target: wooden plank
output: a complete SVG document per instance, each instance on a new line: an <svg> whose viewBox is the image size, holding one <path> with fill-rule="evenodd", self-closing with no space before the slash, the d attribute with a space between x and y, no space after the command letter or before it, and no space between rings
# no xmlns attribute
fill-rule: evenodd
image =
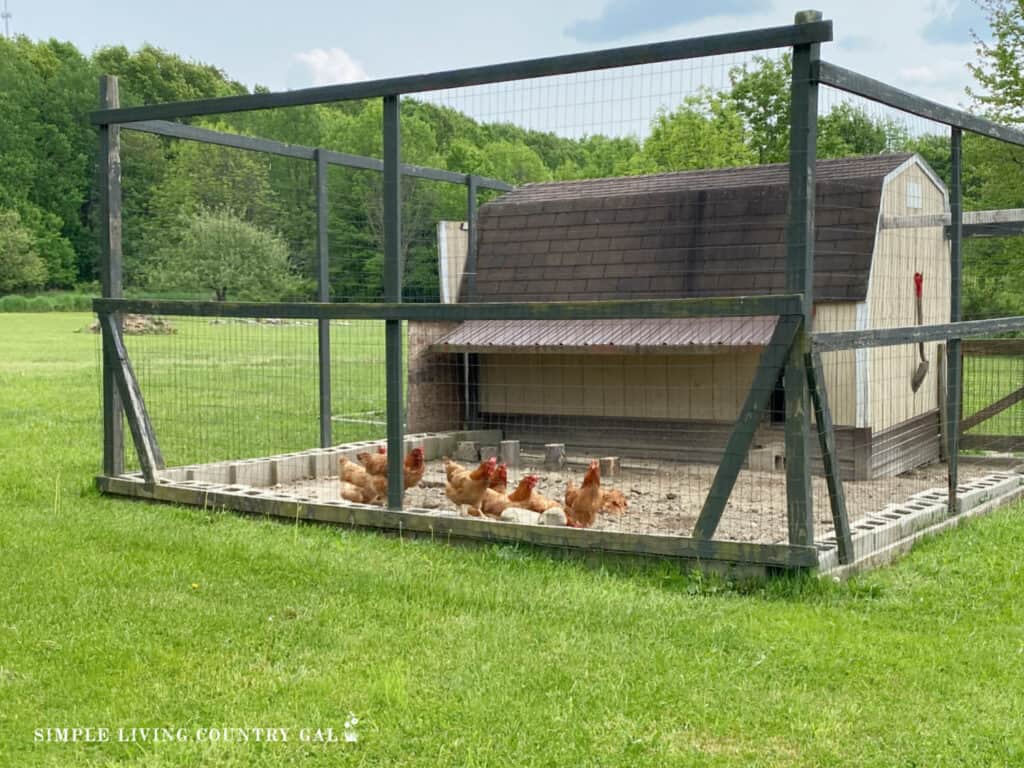
<svg viewBox="0 0 1024 768"><path fill-rule="evenodd" d="M814 76L818 82L931 120L974 133L1024 147L1024 135L1021 131L994 123L962 110L952 108L896 88L887 84L822 60L816 65Z"/></svg>
<svg viewBox="0 0 1024 768"><path fill-rule="evenodd" d="M805 357L808 385L814 409L820 448L829 495L834 529L837 542L837 553L840 564L844 565L852 563L854 559L854 552L842 481L837 457L831 413L825 388L822 362L820 353L812 352Z"/></svg>
<svg viewBox="0 0 1024 768"><path fill-rule="evenodd" d="M818 562L816 549L812 547L705 540L657 534L636 534L565 527L526 525L464 517L438 515L427 510L393 510L352 504L285 501L227 491L221 485L208 488L166 483L147 486L132 477L97 477L98 486L102 492L152 500L212 508L225 508L244 513L364 528L382 529L426 535L443 540L460 539L512 544L516 543L597 552L636 554L648 556L762 565L785 569L816 568Z"/></svg>
<svg viewBox="0 0 1024 768"><path fill-rule="evenodd" d="M384 163L379 159L248 136L220 131L163 120L153 120L121 124L121 128L170 137L303 160L315 160L319 151L330 165L382 172ZM450 171L408 164L401 164L402 175L458 184L468 184L469 175ZM513 186L501 180L477 176L477 186L500 191L510 191Z"/></svg>
<svg viewBox="0 0 1024 768"><path fill-rule="evenodd" d="M119 299L122 295L122 215L120 133L118 126L101 127L99 134L99 188L98 192L100 243L100 274L102 297L109 299ZM123 408L115 378L117 364L113 351L104 340L102 363L103 466L106 473L114 475L123 471L124 447L123 422ZM117 108L119 104L119 86L116 76L105 76L100 78L100 102L104 108Z"/></svg>
<svg viewBox="0 0 1024 768"><path fill-rule="evenodd" d="M961 450L983 450L1001 452L1024 452L1024 436L996 435L991 435L972 433L967 433L960 436L959 446Z"/></svg>
<svg viewBox="0 0 1024 768"><path fill-rule="evenodd" d="M1004 356L1015 357L1024 356L1024 339L1018 338L1010 339L965 339L962 343L962 352L965 357L994 356Z"/></svg>
<svg viewBox="0 0 1024 768"><path fill-rule="evenodd" d="M803 295L803 313L801 325L790 350L784 377L786 418L785 425L787 520L790 544L809 545L813 543L813 499L810 469L810 400L804 369L804 353L810 349L806 333L812 328L814 271L818 88L813 76L813 69L820 57L820 46L816 44L794 45L792 56L789 179L786 268L786 290ZM796 23L817 21L822 17L819 11L804 11L796 15Z"/></svg>
<svg viewBox="0 0 1024 768"><path fill-rule="evenodd" d="M409 94L631 66L832 41L832 24L829 20L815 23L791 25L551 57L425 74L316 87L273 93L261 93L92 112L91 122L97 125L237 112Z"/></svg>
<svg viewBox="0 0 1024 768"><path fill-rule="evenodd" d="M125 348L118 319L112 314L100 315L100 320L104 345L110 349L117 364L114 370L114 376L121 400L124 404L125 412L142 472L148 482L155 483L157 471L164 468L164 461L145 404L144 400Z"/></svg>
<svg viewBox="0 0 1024 768"><path fill-rule="evenodd" d="M940 226L945 227L951 226L952 220L952 213L941 213L937 214L911 215L882 215L879 229L924 228ZM1024 225L1024 209L1002 209L962 212L962 221L964 226L977 225L995 225L999 224Z"/></svg>
<svg viewBox="0 0 1024 768"><path fill-rule="evenodd" d="M1010 317L919 326L910 326L854 331L845 331L818 333L812 334L812 346L817 350L822 352L846 349L857 349L960 339L972 336L982 336L1024 330L1024 316Z"/></svg>
<svg viewBox="0 0 1024 768"><path fill-rule="evenodd" d="M328 167L325 155L319 148L315 153L316 170L315 181L317 215L318 301L325 303L330 302L329 247L328 226L329 220L328 197ZM321 447L326 448L333 444L333 437L331 389L331 358L330 319L317 319L318 333L319 434Z"/></svg>
<svg viewBox="0 0 1024 768"><path fill-rule="evenodd" d="M383 277L385 298L388 302L400 304L402 299L402 285L403 265L401 255L401 179L400 168L401 146L400 101L398 96L386 96L383 101L383 149L384 159L383 184L384 273ZM402 320L387 319L385 326L386 409L388 460L388 507L396 511L402 508L404 492L403 473L404 445L404 401Z"/></svg>
<svg viewBox="0 0 1024 768"><path fill-rule="evenodd" d="M1024 220L1023 222L976 224L969 224L965 223L962 228L962 238L1011 237L1015 237L1024 234Z"/></svg>
<svg viewBox="0 0 1024 768"><path fill-rule="evenodd" d="M800 295L779 295L724 297L689 299L584 301L576 302L514 302L435 304L390 302L368 303L277 303L178 301L136 299L95 299L92 306L96 312L119 312L158 315L300 319L356 319L446 321L485 320L540 320L765 316L798 314L802 311Z"/></svg>
<svg viewBox="0 0 1024 768"><path fill-rule="evenodd" d="M742 465L746 459L753 438L776 383L788 358L800 324L798 316L780 319L769 344L762 353L757 371L743 406L730 435L720 464L693 531L694 538L708 540L714 536Z"/></svg>
<svg viewBox="0 0 1024 768"><path fill-rule="evenodd" d="M957 498L959 483L959 440L961 429L963 385L963 359L960 339L951 339L947 344L947 377L949 384L946 414L940 414L940 419L945 418L948 443L947 450L947 489L948 511L951 516L957 514L959 507ZM950 135L951 170L950 205L951 227L949 231L950 239L950 320L954 322L962 321L962 246L963 224L962 149L962 131L957 127L952 127Z"/></svg>
<svg viewBox="0 0 1024 768"><path fill-rule="evenodd" d="M961 434L986 421L1024 400L1024 385L1016 390L973 414L961 420L960 429Z"/></svg>

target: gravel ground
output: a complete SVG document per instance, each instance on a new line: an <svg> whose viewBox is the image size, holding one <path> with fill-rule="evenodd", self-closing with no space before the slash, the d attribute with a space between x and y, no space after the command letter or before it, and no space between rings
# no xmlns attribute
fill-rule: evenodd
<svg viewBox="0 0 1024 768"><path fill-rule="evenodd" d="M621 489L629 498L629 508L624 516L600 516L594 529L639 533L690 535L717 468L711 465L679 464L626 461L618 478L603 478L603 487ZM741 471L715 538L746 542L781 543L787 540L784 474ZM893 478L845 483L844 487L851 521L881 510L888 505L903 502L916 493L946 486L946 464L933 464ZM522 469L508 472L510 490L522 475L529 473L539 476L538 491L560 502L569 478L579 485L585 470L584 465L569 465L561 471L546 471L539 464L539 457L524 456ZM453 512L455 508L444 495L444 473L440 462L430 462L423 482L406 493L406 506ZM303 480L278 487L279 491L326 501L338 499L338 481L336 477ZM816 537L820 539L832 531L827 488L824 478L815 477L813 481ZM981 464L961 465L961 480L965 481L998 471L1000 467Z"/></svg>

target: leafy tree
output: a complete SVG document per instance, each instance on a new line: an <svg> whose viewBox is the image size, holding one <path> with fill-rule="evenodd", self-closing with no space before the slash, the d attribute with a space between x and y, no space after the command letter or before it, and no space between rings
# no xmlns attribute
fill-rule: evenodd
<svg viewBox="0 0 1024 768"><path fill-rule="evenodd" d="M217 301L225 301L229 296L252 300L274 300L300 293L309 288L294 273L289 262L287 246L282 238L271 232L259 228L228 210L215 211L201 210L190 219L178 244L162 249L158 262L151 267L148 277L151 285L164 290L193 290L200 288L212 291Z"/></svg>
<svg viewBox="0 0 1024 768"><path fill-rule="evenodd" d="M905 130L893 120L875 120L865 110L845 102L836 106L828 114L818 117L818 158L836 158L877 154L898 149L906 145L909 140Z"/></svg>
<svg viewBox="0 0 1024 768"><path fill-rule="evenodd" d="M729 73L731 86L726 98L743 120L746 130L748 146L754 151L758 164L787 162L790 132L791 58L788 54L780 58L754 56L752 63L732 68Z"/></svg>
<svg viewBox="0 0 1024 768"><path fill-rule="evenodd" d="M653 172L740 166L754 163L756 155L745 140L743 119L734 106L721 96L705 91L698 95L688 97L682 106L673 112L662 111L653 122L650 136L645 141L641 153L633 159L633 170L640 172Z"/></svg>
<svg viewBox="0 0 1024 768"><path fill-rule="evenodd" d="M552 175L550 170L538 154L527 145L508 141L495 141L487 144L481 148L481 162L478 170L480 174L499 179L517 186L530 182L549 181Z"/></svg>
<svg viewBox="0 0 1024 768"><path fill-rule="evenodd" d="M35 251L33 239L28 230L22 226L18 213L11 210L0 210L0 294L40 288L46 279L46 267Z"/></svg>
<svg viewBox="0 0 1024 768"><path fill-rule="evenodd" d="M1024 5L1018 0L976 0L987 14L992 37L991 42L972 31L980 61L967 64L979 87L967 89L977 104L993 117L1006 122L1024 122Z"/></svg>

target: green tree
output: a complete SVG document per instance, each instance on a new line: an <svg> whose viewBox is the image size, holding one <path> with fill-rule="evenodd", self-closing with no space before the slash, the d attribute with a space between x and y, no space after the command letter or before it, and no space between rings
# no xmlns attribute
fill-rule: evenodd
<svg viewBox="0 0 1024 768"><path fill-rule="evenodd" d="M969 63L968 66L979 87L966 89L979 106L992 117L1007 122L1024 122L1024 5L1018 0L976 0L987 14L991 33L991 41L972 30L979 59L977 63Z"/></svg>
<svg viewBox="0 0 1024 768"><path fill-rule="evenodd" d="M167 290L193 290L200 288L211 291L217 301L225 301L229 296L252 300L277 300L309 289L293 271L289 262L287 246L282 238L271 232L261 229L228 210L214 211L200 210L188 222L179 243L161 250L159 259L150 269L148 277L152 287Z"/></svg>
<svg viewBox="0 0 1024 768"><path fill-rule="evenodd" d="M36 289L42 286L46 278L46 267L35 251L33 237L26 228L22 226L19 215L14 210L0 210L0 294L24 290Z"/></svg>
<svg viewBox="0 0 1024 768"><path fill-rule="evenodd" d="M729 73L731 87L724 97L741 117L745 126L748 144L753 151L759 164L788 162L790 122L791 57L787 54L780 58L755 56L751 63L732 68Z"/></svg>
<svg viewBox="0 0 1024 768"><path fill-rule="evenodd" d="M830 112L818 118L818 158L835 158L878 154L903 148L909 141L906 131L895 121L885 119L875 120L865 110L845 102L835 106Z"/></svg>
<svg viewBox="0 0 1024 768"><path fill-rule="evenodd" d="M651 133L644 143L642 151L634 160L633 170L642 173L742 166L754 163L757 157L745 140L743 119L732 104L720 96L705 92L687 98L682 106L673 112L662 111L653 121Z"/></svg>

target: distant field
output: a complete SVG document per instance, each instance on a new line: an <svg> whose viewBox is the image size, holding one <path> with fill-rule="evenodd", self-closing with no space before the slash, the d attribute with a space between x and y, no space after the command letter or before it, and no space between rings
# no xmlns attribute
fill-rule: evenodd
<svg viewBox="0 0 1024 768"><path fill-rule="evenodd" d="M896 565L844 584L784 578L766 585L728 584L653 566L637 570L590 568L509 547L459 548L324 527L278 524L225 513L99 497L92 485L100 460L96 337L73 332L91 320L87 314L0 315L0 765L20 768L234 766L593 766L626 767L1012 766L1024 763L1024 573L1015 554L1024 549L1024 508L1007 509L925 543ZM208 327L181 336L208 357L207 365L186 365L167 339L147 339L153 363L216 386L235 379L236 399L223 402L256 419L253 383L281 344L302 328ZM77 726L181 728L190 738L179 742L35 743L36 728ZM280 414L265 435L290 435L284 414L309 414L314 397L303 370L282 375ZM196 742L196 728L288 727L289 743ZM299 729L333 728L340 735L350 711L358 717L358 743L310 744L294 738ZM337 352L353 370L374 370L369 334L356 332ZM254 334L266 342L257 359L239 359ZM309 357L313 342L292 344ZM379 393L373 377L361 389Z"/></svg>
<svg viewBox="0 0 1024 768"><path fill-rule="evenodd" d="M964 392L963 415L967 417L1013 392L1024 385L1024 358L987 356L975 357L966 356L964 360ZM974 428L972 432L990 435L1024 435L1024 401L1005 410Z"/></svg>

